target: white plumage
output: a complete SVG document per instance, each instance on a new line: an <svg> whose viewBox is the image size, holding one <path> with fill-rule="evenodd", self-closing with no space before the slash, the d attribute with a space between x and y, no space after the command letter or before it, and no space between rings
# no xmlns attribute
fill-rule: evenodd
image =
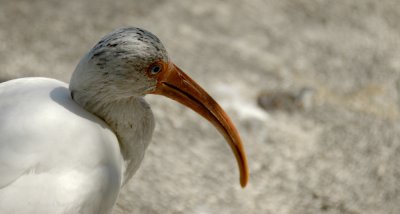
<svg viewBox="0 0 400 214"><path fill-rule="evenodd" d="M85 110L72 100L66 84L56 80L41 78L27 78L10 81L0 85L0 122L0 207L1 213L109 213L117 197L121 181L121 166L122 160L117 138L108 125L98 118Z"/></svg>

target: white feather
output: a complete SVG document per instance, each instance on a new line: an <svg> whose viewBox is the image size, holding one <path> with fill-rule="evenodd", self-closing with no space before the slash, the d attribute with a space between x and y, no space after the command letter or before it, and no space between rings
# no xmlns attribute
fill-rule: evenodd
<svg viewBox="0 0 400 214"><path fill-rule="evenodd" d="M116 200L122 181L123 159L121 155L118 140L107 124L78 105L70 98L70 94L66 84L55 80L43 78L25 78L7 82L0 85L0 134L0 207L1 213L109 213Z"/></svg>

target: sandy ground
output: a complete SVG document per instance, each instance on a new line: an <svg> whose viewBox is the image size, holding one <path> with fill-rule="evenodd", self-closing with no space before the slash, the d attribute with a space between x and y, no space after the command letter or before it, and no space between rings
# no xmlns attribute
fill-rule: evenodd
<svg viewBox="0 0 400 214"><path fill-rule="evenodd" d="M154 96L148 97L156 117L157 125L152 144L139 171L121 193L114 213L276 213L280 214L291 213L362 213L387 214L400 212L400 48L400 4L395 0L337 0L276 0L222 1L202 0L196 1L160 0L138 1L82 1L78 0L58 1L8 1L2 0L0 8L0 80L28 76L48 76L67 81L80 57L106 33L121 26L137 26L146 28L160 37L175 62L209 91L222 105L232 117L244 139L251 171L251 181L246 189L240 189L235 161L223 139L208 123L189 110L165 98ZM275 106L278 109L265 111L256 104L260 93L297 93L304 87L311 89L314 93L308 97L304 108Z"/></svg>

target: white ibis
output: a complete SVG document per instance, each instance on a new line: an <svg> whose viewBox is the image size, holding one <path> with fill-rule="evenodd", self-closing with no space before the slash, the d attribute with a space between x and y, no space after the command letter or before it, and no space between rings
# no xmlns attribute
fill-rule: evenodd
<svg viewBox="0 0 400 214"><path fill-rule="evenodd" d="M0 213L97 213L110 213L119 193L120 188L130 179L140 165L154 129L154 118L151 110L143 97L147 94L163 95L175 100L197 112L212 123L226 139L236 158L240 172L240 182L243 188L248 180L248 170L246 156L238 132L225 112L199 85L183 72L169 59L166 51L159 39L149 32L138 28L121 28L107 35L90 50L81 60L72 76L69 86L57 80L45 78L23 78L0 83Z"/></svg>

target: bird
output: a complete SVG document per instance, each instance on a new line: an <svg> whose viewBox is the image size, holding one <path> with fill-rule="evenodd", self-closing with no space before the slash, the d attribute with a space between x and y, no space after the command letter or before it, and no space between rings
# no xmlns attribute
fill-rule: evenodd
<svg viewBox="0 0 400 214"><path fill-rule="evenodd" d="M58 80L44 77L28 77L10 80L0 84L0 213L92 213L101 214L111 213L121 188L132 178L142 161L155 127L155 120L150 107L144 97L149 94L162 95L174 100L193 110L206 119L223 135L235 156L239 170L241 187L245 187L249 178L249 172L246 154L239 134L230 118L220 106L204 89L173 63L159 38L145 29L134 27L124 27L115 30L105 36L88 52L84 55L76 67L68 84Z"/></svg>

